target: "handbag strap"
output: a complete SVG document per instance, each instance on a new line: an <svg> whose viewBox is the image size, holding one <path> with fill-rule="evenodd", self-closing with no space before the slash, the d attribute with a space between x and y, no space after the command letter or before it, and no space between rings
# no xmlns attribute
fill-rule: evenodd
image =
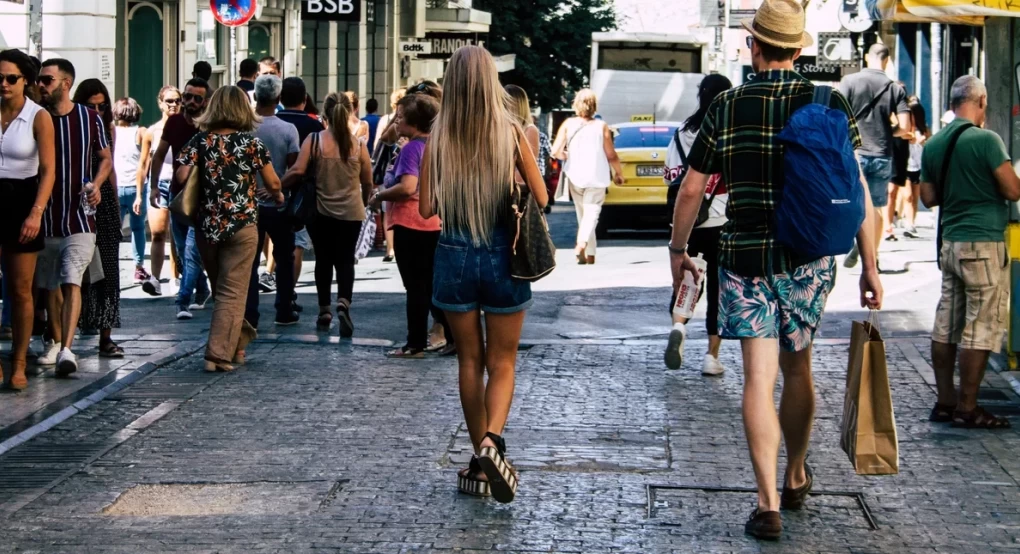
<svg viewBox="0 0 1020 554"><path fill-rule="evenodd" d="M891 87L894 83L891 79L885 86L871 101L855 114L855 120L859 120L873 110L874 108L885 94Z"/></svg>
<svg viewBox="0 0 1020 554"><path fill-rule="evenodd" d="M950 137L944 156L941 171L935 184L936 199L939 206L937 221L936 240L936 257L937 267L941 270L941 251L943 240L943 218L944 208L943 204L946 184L954 150L963 133L974 125L970 123L964 123L957 128Z"/></svg>

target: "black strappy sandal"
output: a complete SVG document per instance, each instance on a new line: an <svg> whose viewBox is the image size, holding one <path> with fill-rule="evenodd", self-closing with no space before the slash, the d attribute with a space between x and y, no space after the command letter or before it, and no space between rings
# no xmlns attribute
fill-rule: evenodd
<svg viewBox="0 0 1020 554"><path fill-rule="evenodd" d="M504 439L499 435L489 432L484 435L495 443L496 447L482 447L479 457L479 464L488 478L491 494L499 503L508 503L513 501L518 487L518 478L514 469L505 457L506 448Z"/></svg>
<svg viewBox="0 0 1020 554"><path fill-rule="evenodd" d="M955 411L953 417L952 427L970 429L985 429L990 430L1011 429L1011 424L1007 419L993 415L978 405L974 410L967 412Z"/></svg>
<svg viewBox="0 0 1020 554"><path fill-rule="evenodd" d="M475 496L484 497L489 497L491 494L489 482L474 478L479 474L484 473L479 463L479 458L476 456L472 456L468 468L458 473L458 490L463 493Z"/></svg>

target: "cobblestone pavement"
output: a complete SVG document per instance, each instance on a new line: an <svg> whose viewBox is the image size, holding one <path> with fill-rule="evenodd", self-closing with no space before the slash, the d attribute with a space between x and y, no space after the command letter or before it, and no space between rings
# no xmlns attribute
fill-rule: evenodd
<svg viewBox="0 0 1020 554"><path fill-rule="evenodd" d="M457 495L454 471L463 466L468 446L457 395L455 361L436 358L418 362L385 360L380 349L299 336L287 341L262 341L251 351L250 364L233 374L202 373L198 356L178 361L0 458L0 512L18 510L5 518L2 552L479 552L997 552L1016 551L1020 534L1020 438L1016 432L960 431L925 421L933 396L925 341L893 338L887 345L900 436L901 473L890 477L857 477L837 445L847 354L846 340L826 340L815 346L819 414L811 453L818 488L804 512L786 515L786 534L779 545L758 543L742 535L742 525L754 502L753 487L740 419L741 375L731 370L719 379L702 378L694 364L705 342L692 341L688 365L676 373L662 370L661 341L631 341L616 345L570 344L535 345L521 350L516 401L505 436L523 482L516 502L508 505ZM722 358L731 368L738 367L738 346L726 343ZM994 393L1015 402L1017 397L993 376ZM860 493L878 527L872 530L856 495ZM12 489L16 478L38 483L29 488ZM714 493L700 487L739 489Z"/></svg>

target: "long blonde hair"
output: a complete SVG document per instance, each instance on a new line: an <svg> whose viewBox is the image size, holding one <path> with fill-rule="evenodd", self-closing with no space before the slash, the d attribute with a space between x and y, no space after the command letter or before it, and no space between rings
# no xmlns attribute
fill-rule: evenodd
<svg viewBox="0 0 1020 554"><path fill-rule="evenodd" d="M507 108L508 96L500 83L494 61L485 49L475 46L464 46L457 50L450 59L443 82L444 93L440 111L433 126L428 157L424 161L428 169L429 185L433 192L436 211L444 223L444 227L465 233L477 244L488 243L493 229L509 196L514 177L517 131L519 127Z"/></svg>
<svg viewBox="0 0 1020 554"><path fill-rule="evenodd" d="M511 84L504 87L509 96L510 100L508 107L509 111L515 116L519 124L525 127L529 125L533 122L529 100L526 91L522 88L516 85Z"/></svg>
<svg viewBox="0 0 1020 554"><path fill-rule="evenodd" d="M324 115L331 134L338 146L338 150L343 160L349 158L354 146L354 138L349 129L348 125L352 107L349 97L343 93L333 92L326 96L323 106Z"/></svg>

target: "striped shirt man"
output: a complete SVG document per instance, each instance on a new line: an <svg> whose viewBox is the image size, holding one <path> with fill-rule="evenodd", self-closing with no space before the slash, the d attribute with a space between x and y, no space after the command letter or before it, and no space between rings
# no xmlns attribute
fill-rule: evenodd
<svg viewBox="0 0 1020 554"><path fill-rule="evenodd" d="M55 151L56 167L54 188L48 207L42 218L43 231L46 237L65 237L82 233L96 233L95 216L86 215L82 205L82 185L92 181L99 168L93 165L93 154L107 148L108 144L102 121L98 113L80 104L74 104L74 108L66 115L53 117L55 136Z"/></svg>

